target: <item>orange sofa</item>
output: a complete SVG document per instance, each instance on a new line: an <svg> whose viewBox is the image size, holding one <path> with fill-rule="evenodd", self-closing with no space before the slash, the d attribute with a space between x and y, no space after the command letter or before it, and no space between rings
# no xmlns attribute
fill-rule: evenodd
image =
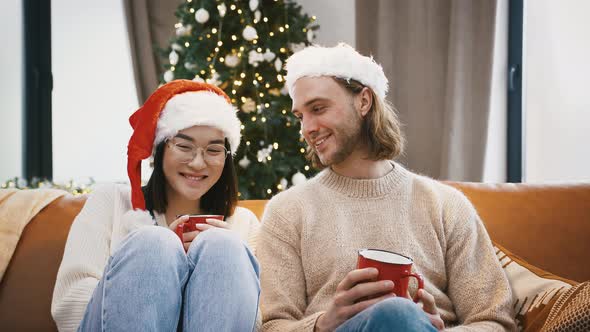
<svg viewBox="0 0 590 332"><path fill-rule="evenodd" d="M448 183L464 192L477 209L493 240L532 264L565 278L580 281L590 280L590 184L547 185L460 183ZM86 200L86 196L64 196L54 201L37 214L25 229L10 263L0 284L0 331L55 331L56 327L49 312L54 284L70 225ZM266 201L241 201L240 205L247 207L261 217Z"/></svg>

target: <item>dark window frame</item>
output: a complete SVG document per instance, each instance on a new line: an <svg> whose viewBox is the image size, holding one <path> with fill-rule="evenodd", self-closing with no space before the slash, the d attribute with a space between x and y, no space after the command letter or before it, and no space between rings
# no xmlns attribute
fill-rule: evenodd
<svg viewBox="0 0 590 332"><path fill-rule="evenodd" d="M509 0L508 49L508 73L507 110L507 182L522 182L523 178L523 121L522 98L522 86L523 68L522 64L523 42L523 0Z"/></svg>
<svg viewBox="0 0 590 332"><path fill-rule="evenodd" d="M51 180L53 176L52 163L52 88L53 84L51 58L51 0L23 0L23 17L24 61L23 65L24 81L22 93L24 109L23 124L23 169L24 177L30 181L34 178Z"/></svg>

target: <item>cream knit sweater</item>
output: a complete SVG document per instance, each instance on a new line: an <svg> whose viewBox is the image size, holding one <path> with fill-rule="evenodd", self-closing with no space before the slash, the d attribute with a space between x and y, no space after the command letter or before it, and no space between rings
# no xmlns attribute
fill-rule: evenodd
<svg viewBox="0 0 590 332"><path fill-rule="evenodd" d="M339 282L356 266L358 250L362 248L376 248L394 251L412 257L415 269L424 276L426 290L433 295L443 319L451 331L491 331L516 330L512 316L512 299L510 287L492 248L490 239L479 217L471 204L459 191L429 178L411 173L395 162L394 169L379 179L353 179L341 176L328 169L323 171L314 178L274 197L267 205L259 235L257 253L261 266L261 308L263 316L263 331L312 331L316 320L326 309Z"/></svg>
<svg viewBox="0 0 590 332"><path fill-rule="evenodd" d="M147 225L153 225L153 220L147 212L132 211L129 186L119 185L106 185L97 188L89 197L80 213L75 219L70 230L66 244L64 255L59 269L52 299L51 312L59 331L74 331L78 328L94 290L101 279L109 257L115 252L119 244L132 229ZM251 248L255 248L257 231L259 227L258 218L249 210L238 207L233 215L226 220L230 225ZM156 214L157 225L167 227L164 215Z"/></svg>

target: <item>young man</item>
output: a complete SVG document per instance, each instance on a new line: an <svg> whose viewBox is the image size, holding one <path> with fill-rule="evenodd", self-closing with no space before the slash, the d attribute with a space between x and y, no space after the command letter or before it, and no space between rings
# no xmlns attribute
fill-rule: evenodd
<svg viewBox="0 0 590 332"><path fill-rule="evenodd" d="M268 203L259 235L258 254L261 265L263 331L434 331L449 328L454 331L492 331L515 330L511 307L512 301L510 287L493 250L491 242L481 221L470 202L458 191L432 179L412 173L392 160L402 152L403 140L398 121L392 108L385 99L389 84L381 67L370 58L361 55L349 46L342 44L331 48L309 47L295 54L288 60L286 81L293 104L292 112L300 119L302 133L308 145L308 156L315 166L324 169L316 177L276 196ZM392 282L376 281L378 271L372 268L356 269L358 249L373 248L396 252L413 258L415 270L423 275L426 287L416 294L423 304L419 306L407 299L408 294L392 294Z"/></svg>

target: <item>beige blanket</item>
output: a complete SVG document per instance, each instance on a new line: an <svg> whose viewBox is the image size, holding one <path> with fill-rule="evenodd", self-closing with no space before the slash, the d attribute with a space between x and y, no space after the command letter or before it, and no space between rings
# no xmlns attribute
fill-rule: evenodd
<svg viewBox="0 0 590 332"><path fill-rule="evenodd" d="M25 227L34 216L46 206L57 198L68 193L62 190L48 189L27 189L23 190L17 189L0 189L0 281L1 281L12 256L19 241L21 235Z"/></svg>

